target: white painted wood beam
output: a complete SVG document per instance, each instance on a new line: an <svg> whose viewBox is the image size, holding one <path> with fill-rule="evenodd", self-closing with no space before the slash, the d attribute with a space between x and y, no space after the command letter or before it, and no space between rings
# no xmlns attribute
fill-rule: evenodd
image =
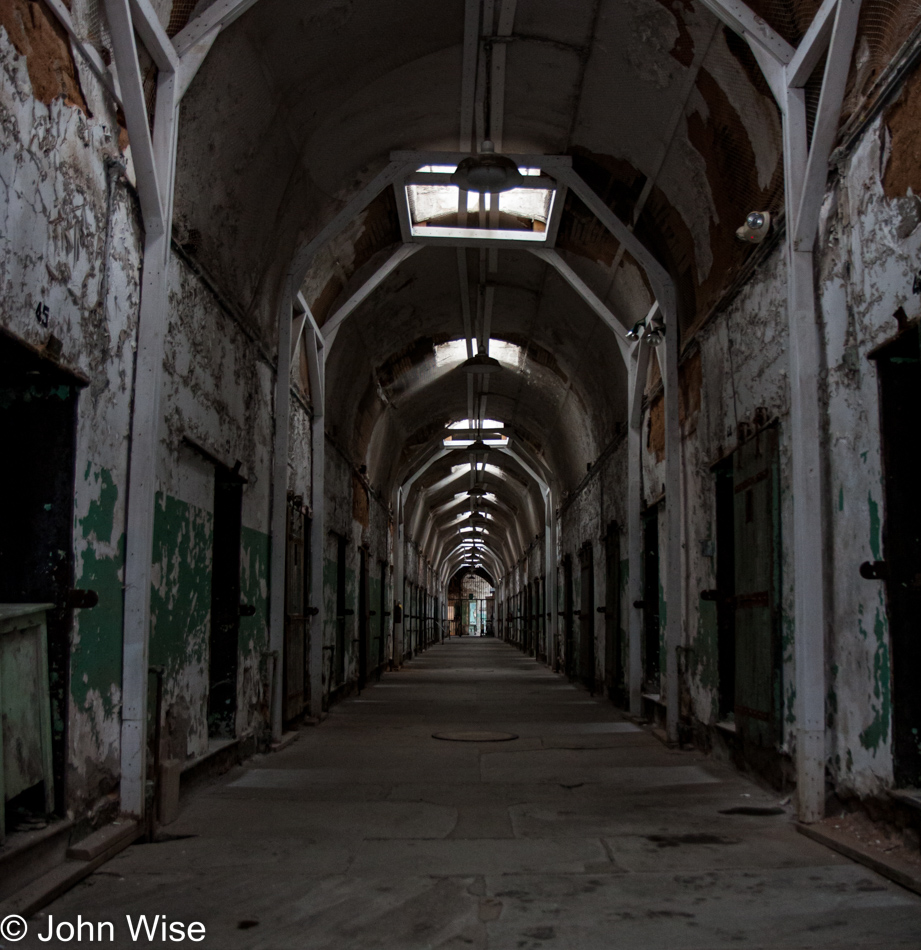
<svg viewBox="0 0 921 950"><path fill-rule="evenodd" d="M840 116L856 36L861 0L839 0L829 47L824 77L803 180L803 185L794 225L793 242L797 249L811 247L814 242L828 174L828 160L837 135Z"/></svg>
<svg viewBox="0 0 921 950"><path fill-rule="evenodd" d="M792 60L795 49L781 37L759 16L740 0L699 0L702 4L735 32L746 39L750 45L756 45L763 49L779 61L785 64Z"/></svg>
<svg viewBox="0 0 921 950"><path fill-rule="evenodd" d="M212 4L190 22L172 40L173 46L181 58L189 49L215 28L224 29L256 4L257 0L215 0Z"/></svg>
<svg viewBox="0 0 921 950"><path fill-rule="evenodd" d="M612 331L624 363L628 365L631 358L631 346L624 336L625 331L630 329L630 324L620 316L611 311L555 249L530 249L534 255L552 266L580 297Z"/></svg>
<svg viewBox="0 0 921 950"><path fill-rule="evenodd" d="M291 270L296 280L296 287L301 285L312 260L317 251L338 234L360 214L385 188L390 186L412 167L412 163L404 160L392 160L389 164L351 198L336 215L319 230L316 235L298 250L294 257Z"/></svg>
<svg viewBox="0 0 921 950"><path fill-rule="evenodd" d="M643 440L642 436L643 420L642 404L648 372L649 347L638 343L634 348L634 358L631 362L628 389L628 463L627 486L627 523L629 567L627 591L628 643L628 658L627 681L630 711L636 716L642 713L642 671L643 609L635 605L643 600L642 576L644 543L642 517L643 500L642 467Z"/></svg>
<svg viewBox="0 0 921 950"><path fill-rule="evenodd" d="M138 192L146 233L162 234L166 227L166 210L164 206L165 183L158 174L149 124L133 24L128 0L104 0L113 44L113 51L120 82L123 105L137 179Z"/></svg>
<svg viewBox="0 0 921 950"><path fill-rule="evenodd" d="M476 90L476 82L480 27L480 14L481 4L480 0L465 0L463 53L462 62L459 146L460 152L471 153L474 148L473 136L474 130L474 106Z"/></svg>
<svg viewBox="0 0 921 950"><path fill-rule="evenodd" d="M380 285L400 264L422 249L420 245L404 244L399 247L386 261L379 266L369 278L346 299L343 303L325 322L321 328L322 335L328 341L344 322Z"/></svg>
<svg viewBox="0 0 921 950"><path fill-rule="evenodd" d="M177 75L179 83L179 98L182 99L188 90L221 31L220 27L216 26L187 48L180 59Z"/></svg>
<svg viewBox="0 0 921 950"><path fill-rule="evenodd" d="M294 305L294 290L290 276L286 280L279 309L278 320L279 331L274 399L271 514L270 522L269 623L269 651L276 656L275 676L271 699L270 720L273 739L277 741L281 738L283 725L283 690L285 607L285 576L287 557L287 505L290 422L290 390L291 342Z"/></svg>
<svg viewBox="0 0 921 950"><path fill-rule="evenodd" d="M149 0L129 0L134 26L145 47L159 70L174 73L179 70L179 58L172 43L166 34Z"/></svg>
<svg viewBox="0 0 921 950"><path fill-rule="evenodd" d="M794 56L785 68L786 82L789 87L801 87L805 85L828 47L835 19L836 9L840 0L825 0L797 47Z"/></svg>

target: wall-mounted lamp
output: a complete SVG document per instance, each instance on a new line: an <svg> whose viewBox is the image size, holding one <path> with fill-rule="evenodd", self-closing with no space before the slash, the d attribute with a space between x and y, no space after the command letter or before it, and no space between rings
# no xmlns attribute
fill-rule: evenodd
<svg viewBox="0 0 921 950"><path fill-rule="evenodd" d="M657 346L662 343L665 333L665 324L658 312L652 317L638 321L625 335L630 342L636 342L642 339L646 343L651 346Z"/></svg>
<svg viewBox="0 0 921 950"><path fill-rule="evenodd" d="M760 212L756 211L748 214L744 224L735 231L737 239L744 242L756 244L762 242L767 236L770 230L772 217L770 213L766 211Z"/></svg>

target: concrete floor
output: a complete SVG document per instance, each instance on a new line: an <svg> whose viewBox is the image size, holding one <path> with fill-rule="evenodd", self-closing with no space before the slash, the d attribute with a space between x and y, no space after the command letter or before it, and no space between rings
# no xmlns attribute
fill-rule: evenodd
<svg viewBox="0 0 921 950"><path fill-rule="evenodd" d="M755 817L721 812L741 805L776 806L778 798L701 754L668 750L648 733L621 719L615 710L499 641L468 639L434 647L400 671L335 707L322 727L303 730L299 741L281 753L257 757L190 799L168 833L193 837L132 847L45 911L56 920L115 920L118 946L130 946L124 915L165 913L170 920L202 921L208 929L204 947L331 950L436 948L510 950L716 950L720 948L921 948L921 899L798 834L788 815ZM505 730L519 735L515 741L487 744L438 741L432 732L462 729ZM47 930L47 916L37 918L23 946L62 946L30 940Z"/></svg>

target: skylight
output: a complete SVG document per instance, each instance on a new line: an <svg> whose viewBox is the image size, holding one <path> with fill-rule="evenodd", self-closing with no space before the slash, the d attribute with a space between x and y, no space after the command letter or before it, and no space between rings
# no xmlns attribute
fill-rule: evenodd
<svg viewBox="0 0 921 950"><path fill-rule="evenodd" d="M416 238L448 240L462 238L488 240L508 240L546 244L546 232L556 194L556 188L551 179L541 177L541 169L520 167L519 172L527 179L535 179L533 186L516 188L495 195L468 191L464 200L458 187L447 182L456 167L449 165L426 165L418 169L413 182L404 186L411 234ZM497 212L499 223L488 221Z"/></svg>

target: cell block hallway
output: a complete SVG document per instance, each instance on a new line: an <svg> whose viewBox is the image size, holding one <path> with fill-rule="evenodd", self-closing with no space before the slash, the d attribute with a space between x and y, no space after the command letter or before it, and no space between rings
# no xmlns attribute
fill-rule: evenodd
<svg viewBox="0 0 921 950"><path fill-rule="evenodd" d="M2 0L0 7L0 699L0 946L200 944L217 949L576 950L858 949L921 946L921 523L914 431L921 403L921 4L912 0L567 0Z"/></svg>

